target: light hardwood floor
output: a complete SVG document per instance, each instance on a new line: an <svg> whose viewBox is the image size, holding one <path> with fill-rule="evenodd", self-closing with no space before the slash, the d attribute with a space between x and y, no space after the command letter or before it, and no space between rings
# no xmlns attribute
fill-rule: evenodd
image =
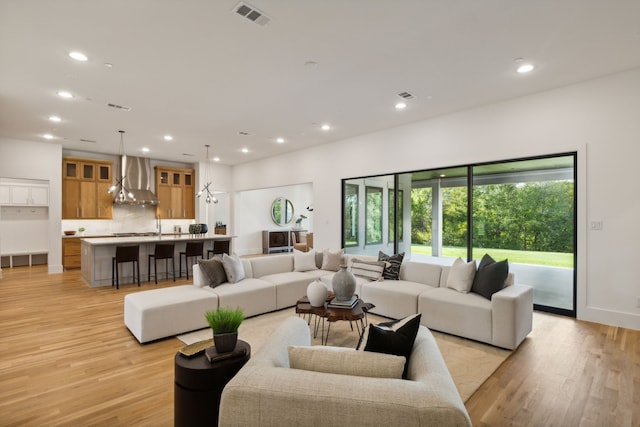
<svg viewBox="0 0 640 427"><path fill-rule="evenodd" d="M68 425L129 426L134 425L173 426L173 357L183 344L174 337L140 346L123 324L123 296L141 289L129 284L117 291L111 288L88 288L81 279L78 270L49 276L44 266L4 269L0 287L0 425L43 426ZM475 426L640 426L640 332L536 313L534 317L534 332L466 403ZM142 289L156 289L154 283L143 283ZM158 287L173 286L173 282L161 281ZM186 284L184 279L175 284Z"/></svg>

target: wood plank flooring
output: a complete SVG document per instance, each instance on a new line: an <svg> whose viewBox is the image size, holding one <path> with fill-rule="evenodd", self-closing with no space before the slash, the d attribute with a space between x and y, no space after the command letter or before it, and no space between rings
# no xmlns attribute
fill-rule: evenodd
<svg viewBox="0 0 640 427"><path fill-rule="evenodd" d="M127 283L119 291L111 288L90 288L82 281L78 270L49 275L45 266L4 269L0 285L0 426L86 426L130 426L134 425L173 426L173 357L183 344L174 337L140 346L123 324L123 298L127 293L156 288L154 283L143 283L142 288ZM640 426L640 332L536 313L534 317L534 332L466 403L475 426ZM173 281L160 281L158 287L174 286ZM175 285L188 283L184 279Z"/></svg>

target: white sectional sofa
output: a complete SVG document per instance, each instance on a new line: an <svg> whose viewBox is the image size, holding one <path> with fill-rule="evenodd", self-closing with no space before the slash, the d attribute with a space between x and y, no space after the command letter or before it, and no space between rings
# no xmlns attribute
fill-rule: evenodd
<svg viewBox="0 0 640 427"><path fill-rule="evenodd" d="M533 292L531 287L514 283L513 275L509 274L504 288L494 294L490 300L473 293L462 293L446 287L450 267L421 262L403 261L400 271L400 280L368 281L358 277L356 292L362 299L375 305L373 313L396 319L418 313L422 314L422 324L431 329L464 337L508 349L516 349L532 329ZM284 254L242 259L246 279L235 284L225 283L214 288L208 287L208 280L197 264L193 269L194 286L189 285L133 293L125 296L124 319L126 325L141 343L206 327L203 307L195 301L208 298L207 309L242 306L247 317L293 306L299 298L305 295L308 284L319 277L329 287L334 271L321 270L322 254L316 256L316 269L302 272L294 270L294 254ZM347 255L346 262L354 258L367 259L367 257ZM159 318L176 320L160 322ZM193 301L191 305L183 300Z"/></svg>
<svg viewBox="0 0 640 427"><path fill-rule="evenodd" d="M252 426L275 427L307 425L312 426L346 426L351 425L386 426L471 426L470 418L458 393L433 336L427 328L420 327L409 359L407 377L410 381L394 378L377 378L370 376L347 375L290 368L289 346L310 346L310 332L307 323L300 318L292 317L285 321L268 341L235 376L225 387L221 399L219 419L219 426ZM367 352L343 349L352 353L357 360Z"/></svg>

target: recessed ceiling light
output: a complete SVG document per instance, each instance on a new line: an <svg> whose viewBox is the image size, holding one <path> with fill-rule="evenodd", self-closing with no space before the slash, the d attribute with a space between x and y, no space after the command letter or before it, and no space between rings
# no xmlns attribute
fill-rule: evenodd
<svg viewBox="0 0 640 427"><path fill-rule="evenodd" d="M58 91L57 94L59 96L63 98L69 99L74 97L73 96L70 92L66 91Z"/></svg>
<svg viewBox="0 0 640 427"><path fill-rule="evenodd" d="M534 65L533 65L529 63L524 63L526 64L522 64L517 67L517 72L522 74L530 72L535 68Z"/></svg>
<svg viewBox="0 0 640 427"><path fill-rule="evenodd" d="M113 66L113 64L111 63L106 62L108 63L104 63L104 66L108 68L112 68Z"/></svg>
<svg viewBox="0 0 640 427"><path fill-rule="evenodd" d="M405 109L407 106L407 104L403 102L399 102L395 104L395 108L401 110L401 109Z"/></svg>
<svg viewBox="0 0 640 427"><path fill-rule="evenodd" d="M280 137L279 136L276 140L276 142L281 144L285 142L284 138Z"/></svg>
<svg viewBox="0 0 640 427"><path fill-rule="evenodd" d="M61 122L61 118L57 116L50 116L48 119L53 122Z"/></svg>
<svg viewBox="0 0 640 427"><path fill-rule="evenodd" d="M88 57L84 54L80 52L76 51L73 51L68 54L72 59L83 62L88 60Z"/></svg>
<svg viewBox="0 0 640 427"><path fill-rule="evenodd" d="M213 160L215 162L219 162L220 160L220 158L218 157L214 157Z"/></svg>
<svg viewBox="0 0 640 427"><path fill-rule="evenodd" d="M164 135L164 140L168 141L172 141L173 139L174 138L170 135Z"/></svg>
<svg viewBox="0 0 640 427"><path fill-rule="evenodd" d="M151 150L147 147L143 147L141 150L142 152L147 153Z"/></svg>
<svg viewBox="0 0 640 427"><path fill-rule="evenodd" d="M249 152L249 149L247 148L242 148L242 153L246 153L245 154Z"/></svg>
<svg viewBox="0 0 640 427"><path fill-rule="evenodd" d="M54 139L55 137L53 135L49 134L43 134L43 138L47 139L48 140Z"/></svg>
<svg viewBox="0 0 640 427"><path fill-rule="evenodd" d="M321 127L322 130L326 131L331 130L331 126L328 124L323 124Z"/></svg>

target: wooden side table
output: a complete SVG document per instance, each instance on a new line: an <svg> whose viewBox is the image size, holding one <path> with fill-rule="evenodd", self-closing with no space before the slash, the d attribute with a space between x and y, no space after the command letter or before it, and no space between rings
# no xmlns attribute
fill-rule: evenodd
<svg viewBox="0 0 640 427"><path fill-rule="evenodd" d="M331 323L338 321L349 321L353 331L353 322L355 322L360 336L367 324L367 312L376 306L372 304L364 302L362 299L358 298L357 302L352 308L341 308L329 307L328 303L333 297L327 299L324 305L319 307L312 307L306 295L296 302L296 313L310 316L308 323L310 324L311 316L315 314L314 331L314 338L316 338L319 328L322 327L322 332L321 341L323 345L327 344L330 331ZM324 322L326 318L328 324L326 336L324 330Z"/></svg>
<svg viewBox="0 0 640 427"><path fill-rule="evenodd" d="M214 363L209 362L204 352L189 359L178 352L175 356L174 416L174 427L190 426L218 426L219 407L222 391L225 386L245 364L250 358L251 346L246 342L239 339L235 349L246 348L245 356Z"/></svg>

